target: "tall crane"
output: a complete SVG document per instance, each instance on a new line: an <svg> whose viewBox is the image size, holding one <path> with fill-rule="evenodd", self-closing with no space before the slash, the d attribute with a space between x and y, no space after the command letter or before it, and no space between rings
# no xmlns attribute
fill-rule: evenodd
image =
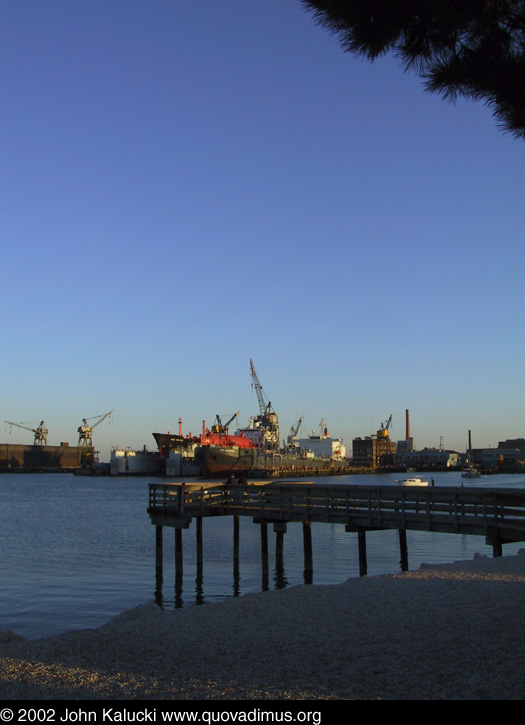
<svg viewBox="0 0 525 725"><path fill-rule="evenodd" d="M79 441L78 443L79 447L89 447L93 446L92 439L93 430L115 411L112 410L101 416L95 416L91 418L84 418L81 425L78 429L79 437ZM93 420L98 417L100 419L92 426L88 424L88 420Z"/></svg>
<svg viewBox="0 0 525 725"><path fill-rule="evenodd" d="M259 405L260 415L254 418L255 426L263 430L265 445L271 449L279 448L279 427L277 414L272 407L271 402L266 403L263 393L262 387L259 382L252 360L250 360L250 370L257 396Z"/></svg>
<svg viewBox="0 0 525 725"><path fill-rule="evenodd" d="M28 430L32 431L34 434L34 445L47 446L47 438L48 430L44 422L45 421L41 421L38 427L34 428L29 427L25 424L7 421L4 422L12 426L16 426Z"/></svg>
<svg viewBox="0 0 525 725"><path fill-rule="evenodd" d="M212 433L223 434L227 434L229 425L231 424L233 420L239 416L240 412L236 412L236 413L232 415L228 421L224 425L221 418L217 413L216 418L217 423L212 426L211 431Z"/></svg>
<svg viewBox="0 0 525 725"><path fill-rule="evenodd" d="M258 400L260 412L260 416L266 416L274 412L271 405L271 402L266 403L263 393L262 387L259 382L252 360L250 360L250 370L253 381L253 385L255 388Z"/></svg>
<svg viewBox="0 0 525 725"><path fill-rule="evenodd" d="M287 439L287 443L289 448L294 449L296 444L297 436L299 430L302 422L304 418L304 414L297 422L296 424L291 427L290 432Z"/></svg>

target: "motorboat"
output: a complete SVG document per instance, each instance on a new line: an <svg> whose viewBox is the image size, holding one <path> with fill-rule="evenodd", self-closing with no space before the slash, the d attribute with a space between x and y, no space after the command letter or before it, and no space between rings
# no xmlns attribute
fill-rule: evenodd
<svg viewBox="0 0 525 725"><path fill-rule="evenodd" d="M425 486L423 487L429 486L429 482L424 479L420 477L413 477L402 480L398 480L397 483L404 486Z"/></svg>
<svg viewBox="0 0 525 725"><path fill-rule="evenodd" d="M480 478L481 475L479 471L475 468L471 467L463 472L462 474L462 478Z"/></svg>

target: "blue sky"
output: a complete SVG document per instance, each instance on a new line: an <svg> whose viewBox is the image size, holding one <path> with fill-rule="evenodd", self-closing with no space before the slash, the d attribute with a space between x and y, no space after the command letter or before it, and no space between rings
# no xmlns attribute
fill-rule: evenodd
<svg viewBox="0 0 525 725"><path fill-rule="evenodd" d="M265 393L279 413L283 435L304 414L303 434L318 428L320 419L351 448L351 438L371 434L392 414L392 437L404 438L407 408L416 444L465 450L470 429L475 446L497 446L499 440L525 435L524 332L525 144L503 134L485 106L460 100L455 106L423 91L421 83L389 57L372 64L343 53L334 37L318 26L297 0L98 1L21 0L0 3L1 99L0 226L2 239L2 420L35 423L46 420L50 443L75 442L81 419L116 411L95 430L95 444L106 461L112 446L154 448L153 431L177 430L180 416L185 434L239 410L243 426L258 409L248 369L252 358ZM4 426L3 440L31 442L32 434Z"/></svg>

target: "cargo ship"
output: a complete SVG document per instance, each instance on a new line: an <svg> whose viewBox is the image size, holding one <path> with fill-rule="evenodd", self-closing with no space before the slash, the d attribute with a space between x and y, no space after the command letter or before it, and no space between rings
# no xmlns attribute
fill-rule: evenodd
<svg viewBox="0 0 525 725"><path fill-rule="evenodd" d="M321 432L308 437L304 446L296 440L297 429L292 428L292 434L288 439L288 445L280 449L279 427L278 416L271 403L266 401L251 359L250 369L259 404L259 414L251 418L249 426L235 432L234 439L240 436L250 443L240 446L233 442L211 442L196 449L196 459L200 461L204 475L211 476L265 477L338 475L350 472L350 468L341 439L331 439L321 420Z"/></svg>
<svg viewBox="0 0 525 725"><path fill-rule="evenodd" d="M311 451L303 450L298 450L294 452L278 451L265 451L258 447L246 448L241 448L234 446L221 446L211 445L197 450L197 458L201 461L204 474L211 477L227 477L231 475L238 477L267 477L320 476L339 475L350 473L349 463L343 458L325 458L314 455Z"/></svg>
<svg viewBox="0 0 525 725"><path fill-rule="evenodd" d="M218 446L235 446L241 449L252 447L256 444L242 431L235 435L230 435L228 425L239 415L237 413L224 424L217 414L215 424L208 429L204 420L202 424L202 431L200 435L194 437L191 433L186 436L182 434L182 421L179 417L179 434L165 433L153 433L159 452L160 465L167 476L198 476L204 474L202 459L199 453L200 449L213 445Z"/></svg>

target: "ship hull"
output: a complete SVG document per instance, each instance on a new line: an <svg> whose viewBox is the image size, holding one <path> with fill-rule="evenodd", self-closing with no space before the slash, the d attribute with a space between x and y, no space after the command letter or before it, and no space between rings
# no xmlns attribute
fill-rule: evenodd
<svg viewBox="0 0 525 725"><path fill-rule="evenodd" d="M333 459L317 457L304 457L299 454L281 453L267 453L254 448L248 449L212 445L198 449L198 456L205 476L215 477L232 475L256 477L303 476L339 475L350 472L349 463L343 459Z"/></svg>
<svg viewBox="0 0 525 725"><path fill-rule="evenodd" d="M89 446L80 447L74 446L50 446L7 444L0 444L0 472L64 472L93 467L95 456L94 448Z"/></svg>
<svg viewBox="0 0 525 725"><path fill-rule="evenodd" d="M122 450L114 449L111 454L110 465L110 475L138 476L151 475L164 475L165 471L165 460L159 452Z"/></svg>
<svg viewBox="0 0 525 725"><path fill-rule="evenodd" d="M159 451L167 455L169 451L176 450L183 448L189 448L195 445L196 439L189 437L182 437L184 436L168 433L153 433L153 435L157 444Z"/></svg>

